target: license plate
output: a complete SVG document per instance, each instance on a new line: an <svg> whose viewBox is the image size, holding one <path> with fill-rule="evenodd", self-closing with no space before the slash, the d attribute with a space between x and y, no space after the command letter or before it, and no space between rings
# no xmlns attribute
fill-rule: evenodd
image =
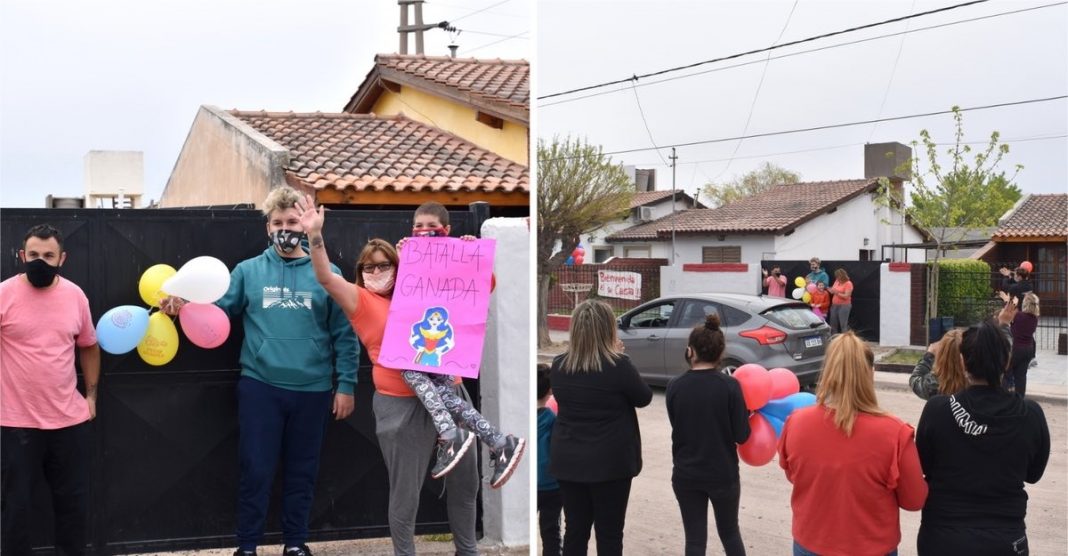
<svg viewBox="0 0 1068 556"><path fill-rule="evenodd" d="M822 337L818 336L811 337L805 338L805 348L812 348L822 346Z"/></svg>

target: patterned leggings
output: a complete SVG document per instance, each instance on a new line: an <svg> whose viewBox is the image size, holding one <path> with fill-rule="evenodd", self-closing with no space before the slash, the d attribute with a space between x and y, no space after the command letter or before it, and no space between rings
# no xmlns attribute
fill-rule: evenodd
<svg viewBox="0 0 1068 556"><path fill-rule="evenodd" d="M456 394L453 388L454 376L406 370L401 373L403 379L416 395L429 414L440 437L455 429L458 422L472 432L490 448L501 448L505 443L505 436L491 424L468 402Z"/></svg>

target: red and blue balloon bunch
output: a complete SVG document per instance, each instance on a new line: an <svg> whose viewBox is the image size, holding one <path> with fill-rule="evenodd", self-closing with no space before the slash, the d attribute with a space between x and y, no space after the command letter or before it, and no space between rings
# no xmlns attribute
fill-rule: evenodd
<svg viewBox="0 0 1068 556"><path fill-rule="evenodd" d="M783 368L766 369L757 364L746 364L739 367L732 375L740 384L747 409L753 412L749 418L751 432L748 441L738 445L739 457L749 465L760 466L767 464L775 455L778 441L787 417L797 409L816 404L816 398L812 393L800 392L800 385L796 376L791 370Z"/></svg>
<svg viewBox="0 0 1068 556"><path fill-rule="evenodd" d="M139 294L149 309L135 305L124 305L110 309L97 321L96 332L101 349L111 354L125 354L136 348L141 358L150 365L159 366L170 362L176 355L179 342L177 330L172 319L158 309L162 300L169 296L179 297L190 301L179 310L180 323L187 338L201 348L216 348L226 340L230 332L230 322L225 312L212 303L224 295L230 285L230 274L224 263L213 257L198 257L189 261L178 270L166 264L157 264L147 269L142 275L138 285Z"/></svg>

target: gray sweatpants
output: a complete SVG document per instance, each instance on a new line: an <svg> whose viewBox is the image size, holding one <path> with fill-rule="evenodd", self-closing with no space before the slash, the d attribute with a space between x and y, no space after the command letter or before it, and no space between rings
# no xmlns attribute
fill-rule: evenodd
<svg viewBox="0 0 1068 556"><path fill-rule="evenodd" d="M421 489L426 478L436 442L437 432L429 414L417 398L388 396L376 392L372 400L376 426L376 433L387 468L390 486L388 515L394 554L398 556L415 556L414 531ZM448 518L457 553L461 556L478 556L475 534L476 516L476 498L480 488L475 451L471 449L445 478ZM466 398L466 391L460 388L460 394Z"/></svg>
<svg viewBox="0 0 1068 556"><path fill-rule="evenodd" d="M851 304L839 304L831 306L828 322L831 328L832 334L843 333L849 331L849 326L848 322L851 311Z"/></svg>

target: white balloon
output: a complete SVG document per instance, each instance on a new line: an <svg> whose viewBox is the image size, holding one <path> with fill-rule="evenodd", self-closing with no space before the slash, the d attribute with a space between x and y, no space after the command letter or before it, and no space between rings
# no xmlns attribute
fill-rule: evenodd
<svg viewBox="0 0 1068 556"><path fill-rule="evenodd" d="M175 275L165 281L162 286L162 290L170 295L180 297L195 303L213 303L223 296L229 288L230 280L230 274L225 264L213 257L207 256L201 256L190 260L181 267Z"/></svg>
<svg viewBox="0 0 1068 556"><path fill-rule="evenodd" d="M793 298L798 300L802 298L804 292L804 288L797 288L793 290L792 295Z"/></svg>

